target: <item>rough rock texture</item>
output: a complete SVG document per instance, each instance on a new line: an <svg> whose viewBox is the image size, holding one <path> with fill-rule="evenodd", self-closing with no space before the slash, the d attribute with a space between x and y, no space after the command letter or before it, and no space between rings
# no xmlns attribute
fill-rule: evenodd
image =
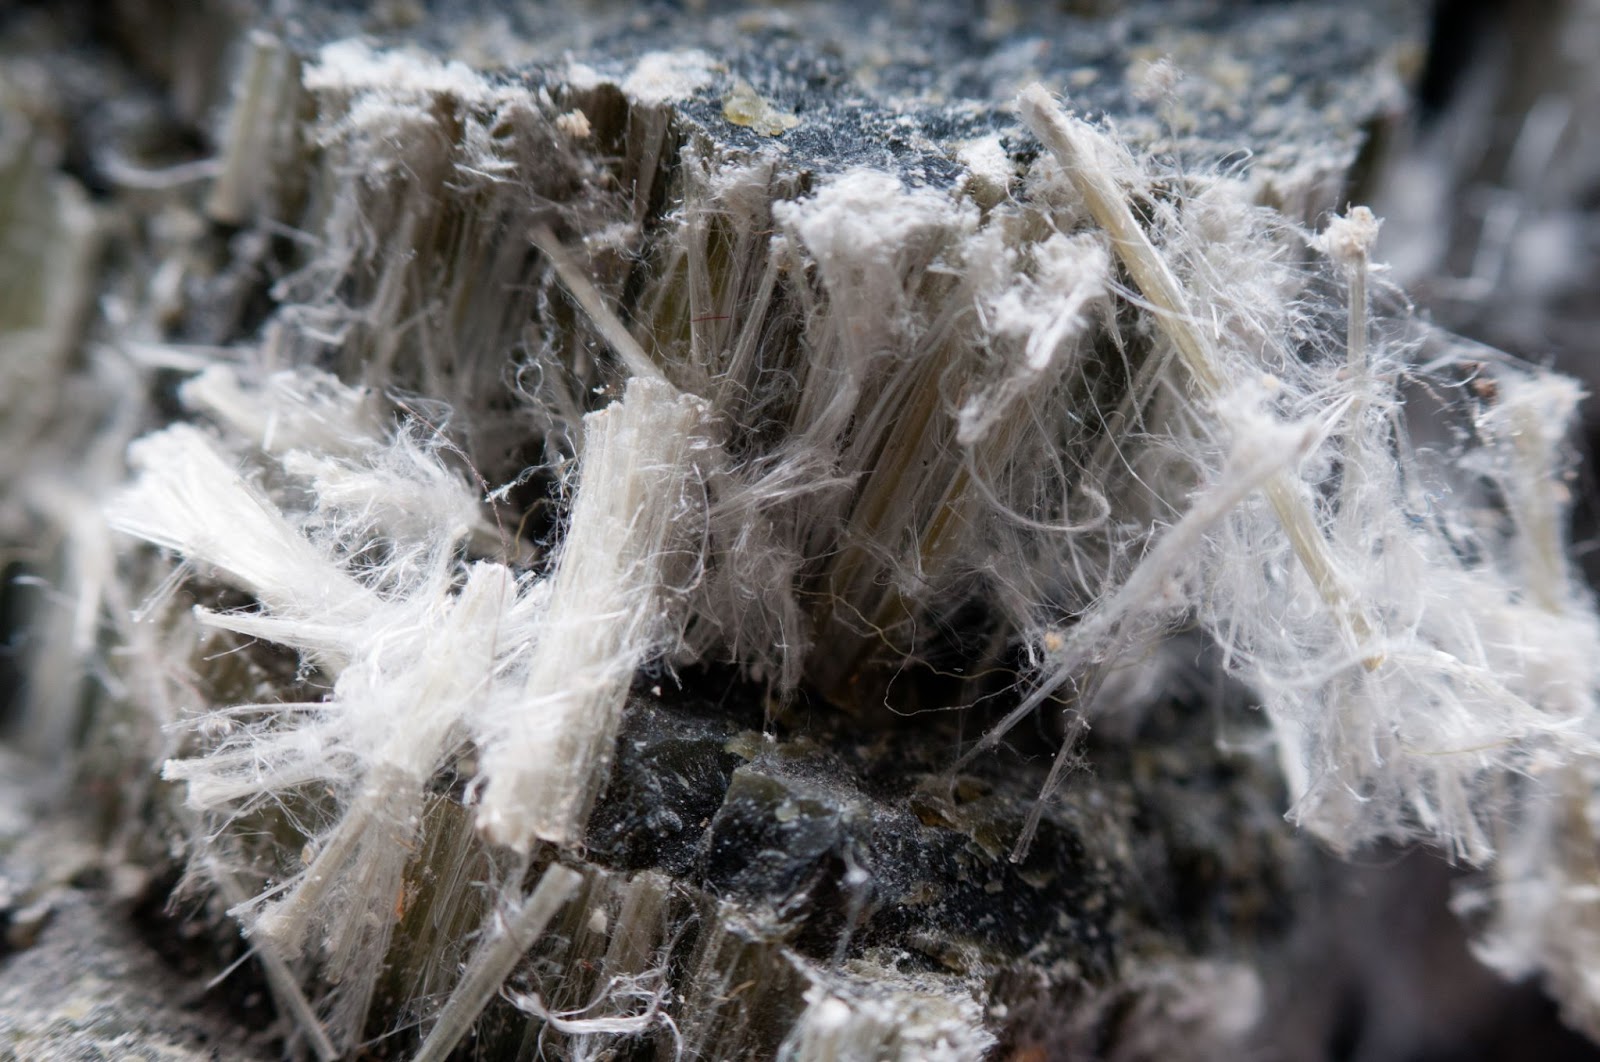
<svg viewBox="0 0 1600 1062"><path fill-rule="evenodd" d="M261 986L233 991L208 984L229 946L181 931L180 923L155 917L165 900L144 871L110 856L86 823L62 812L40 767L6 751L0 763L0 912L6 932L0 944L0 1056L29 1062L137 1059L147 1062L196 1062L273 1057L261 1020L268 1000Z"/></svg>

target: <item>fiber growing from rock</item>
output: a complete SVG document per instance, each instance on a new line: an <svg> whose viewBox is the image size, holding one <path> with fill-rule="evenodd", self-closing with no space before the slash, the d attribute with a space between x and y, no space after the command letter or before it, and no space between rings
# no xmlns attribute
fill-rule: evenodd
<svg viewBox="0 0 1600 1062"><path fill-rule="evenodd" d="M1174 634L1194 630L1269 719L1295 820L1341 851L1380 839L1423 840L1522 877L1483 900L1509 967L1549 962L1578 885L1535 885L1592 830L1600 627L1566 560L1566 431L1581 393L1572 381L1463 344L1418 322L1371 259L1378 220L1358 206L1314 229L1270 207L1246 178L1133 155L1112 129L1072 117L1038 84L1016 101L1030 149L975 146L972 181L942 189L863 165L797 178L776 146L804 122L737 81L765 147L713 167L705 144L669 137L669 105L710 91L728 72L705 52L651 52L617 77L528 83L353 42L331 44L303 69L268 36L254 39L209 201L216 221L296 234L294 261L271 285L272 311L252 343L197 355L152 342L144 352L181 376L182 415L128 445L125 478L102 513L66 506L102 543L98 581L110 580L106 527L122 536L121 574L160 640L124 623L111 673L166 676L179 695L126 694L169 738L162 775L182 789L190 872L224 897L315 1052L347 1051L408 1021L422 1027L422 1058L446 1058L540 942L594 940L603 975L558 1002L547 985L589 976L563 968L509 993L510 1004L579 1044L669 1033L676 1053L698 1035L670 1013L662 885L576 870L633 689L714 667L763 688L770 704L861 714L942 708L982 717L967 763L1043 711L1073 716L1033 820L1005 842L1022 861L1084 726L1142 709L1112 691L1159 686ZM903 985L840 972L808 981L780 1058L970 1058L994 1045L973 980ZM709 920L696 962L755 945ZM316 116L306 137L252 134L305 106ZM264 176L280 154L305 185L282 189ZM63 197L52 225L72 231L78 206ZM217 659L265 660L237 681ZM938 678L913 699L904 677ZM56 359L48 320L36 339Z"/></svg>

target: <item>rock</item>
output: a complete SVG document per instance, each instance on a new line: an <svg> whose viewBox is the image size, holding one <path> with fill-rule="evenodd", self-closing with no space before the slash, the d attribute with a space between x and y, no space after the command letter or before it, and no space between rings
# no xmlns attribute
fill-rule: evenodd
<svg viewBox="0 0 1600 1062"><path fill-rule="evenodd" d="M984 535L970 441L1024 418L958 416L972 396L1034 386L982 374L980 355L1025 351L1043 327L974 323L957 310L1004 305L1070 322L1055 283L1093 272L1101 281L1087 348L1097 354L1075 398L1095 422L1059 430L1085 465L1155 363L1158 328L1127 296L1133 280L1091 232L1062 167L1020 123L1013 101L1036 79L1161 172L1139 207L1154 215L1223 175L1242 191L1207 218L1313 222L1363 176L1366 137L1401 107L1404 69L1417 61L1414 5L1108 2L1066 5L573 5L126 2L92 12L94 51L69 15L12 15L4 75L7 264L51 281L55 301L0 303L0 330L48 350L48 369L11 359L4 380L37 371L52 415L5 392L0 437L52 474L0 463L0 527L9 542L50 535L29 565L88 610L56 615L37 605L21 739L37 757L70 762L94 794L84 811L138 836L114 859L82 859L124 887L39 892L30 854L13 885L0 1010L23 1057L243 1057L219 1009L185 1009L194 985L147 952L111 892L136 893L129 862L148 868L154 888L185 860L204 904L189 957L236 923L259 952L290 1051L399 1057L1215 1058L1249 1046L1333 870L1282 818L1290 798L1262 715L1208 649L1184 641L1107 679L1116 712L1076 750L1088 767L1059 786L1079 717L1051 696L1006 746L955 764L1017 701L1018 675L1035 674L1066 637L1056 628L1024 631L1006 601L1012 539L971 545ZM427 719L444 751L405 785L390 758L371 767L338 719L355 714L348 675L384 675L395 645L448 626L466 580L504 572L507 630L539 606L538 581L561 563L572 492L585 490L580 424L645 377L700 398L714 414L696 439L685 519L701 519L713 562L663 562L648 608L683 619L671 652L645 654L580 842L490 844L478 827L490 730L472 714L520 658L495 659L455 720ZM225 533L144 537L187 552L182 568L113 538L104 515L127 481L125 446L149 428L203 421L190 436L247 503ZM254 519L338 557L364 608L360 624L329 605L313 639L286 641L279 604L302 590L228 554ZM391 444L473 496L459 525L428 523L436 490L401 506L333 501L341 472ZM464 971L502 953L530 888L576 876L466 1040L454 1022ZM443 605L346 652L360 626L417 589L408 579L443 556ZM750 515L729 499L808 442L816 485L759 482L781 502ZM394 750L423 740L412 688L381 697L371 734ZM1176 509L1121 513L1119 525L1157 524ZM1320 1045L1337 1014L1292 1033Z"/></svg>
<svg viewBox="0 0 1600 1062"><path fill-rule="evenodd" d="M210 950L204 977L182 975L138 930L141 920L150 934L171 933L177 926L137 916L135 905L106 889L106 851L76 823L40 798L49 791L37 766L6 752L0 759L0 804L9 814L0 825L0 882L6 931L0 950L0 1039L6 1057L28 1062L86 1062L110 1057L172 1062L271 1057L261 1036L240 1013L222 1007L208 982L219 954ZM173 938L170 946L180 950L185 946ZM258 1008L265 994L257 988Z"/></svg>

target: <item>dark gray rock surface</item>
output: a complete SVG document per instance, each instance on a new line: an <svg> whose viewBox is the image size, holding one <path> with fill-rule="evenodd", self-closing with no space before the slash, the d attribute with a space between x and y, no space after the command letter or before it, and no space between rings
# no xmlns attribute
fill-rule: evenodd
<svg viewBox="0 0 1600 1062"><path fill-rule="evenodd" d="M37 765L0 750L0 923L0 1058L34 1062L215 1062L273 1057L259 1029L264 994L257 988L253 1005L258 1017L252 1022L242 1006L251 990L231 994L207 983L217 974L215 959L196 967L195 956L210 949L182 919L162 917L163 896L152 895L150 878L142 869L123 863L80 822L51 797L51 781ZM187 973L176 961L187 955ZM248 966L241 981L252 980Z"/></svg>

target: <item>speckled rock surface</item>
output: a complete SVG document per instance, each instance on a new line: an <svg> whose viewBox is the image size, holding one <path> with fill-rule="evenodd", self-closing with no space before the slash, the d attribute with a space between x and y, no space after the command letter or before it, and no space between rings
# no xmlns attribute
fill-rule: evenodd
<svg viewBox="0 0 1600 1062"><path fill-rule="evenodd" d="M173 965L174 954L205 946L192 937L184 941L180 921L158 917L163 898L149 896L150 881L140 869L120 863L82 824L40 796L50 794L50 783L37 766L0 750L0 917L5 931L0 943L0 1058L31 1062L215 1062L271 1058L258 1026L221 1003L209 980L215 969L194 977Z"/></svg>
<svg viewBox="0 0 1600 1062"><path fill-rule="evenodd" d="M1419 64L1422 5L1399 0L1333 5L1295 0L1248 4L1118 1L1043 5L892 3L857 9L833 3L795 3L764 7L722 2L699 4L481 4L435 0L386 17L375 6L356 16L334 5L288 4L282 23L303 47L356 32L409 43L486 68L545 81L608 80L630 95L675 101L674 110L729 147L755 150L776 133L792 163L828 172L864 164L937 180L952 177L951 159L965 140L998 132L1022 139L1010 102L1033 79L1057 87L1082 113L1115 121L1119 134L1140 149L1171 152L1194 164L1252 153L1251 165L1291 170L1310 165L1339 169L1360 145L1364 128L1382 109L1403 107L1403 78ZM796 122L768 130L727 115L727 103L740 81Z"/></svg>

